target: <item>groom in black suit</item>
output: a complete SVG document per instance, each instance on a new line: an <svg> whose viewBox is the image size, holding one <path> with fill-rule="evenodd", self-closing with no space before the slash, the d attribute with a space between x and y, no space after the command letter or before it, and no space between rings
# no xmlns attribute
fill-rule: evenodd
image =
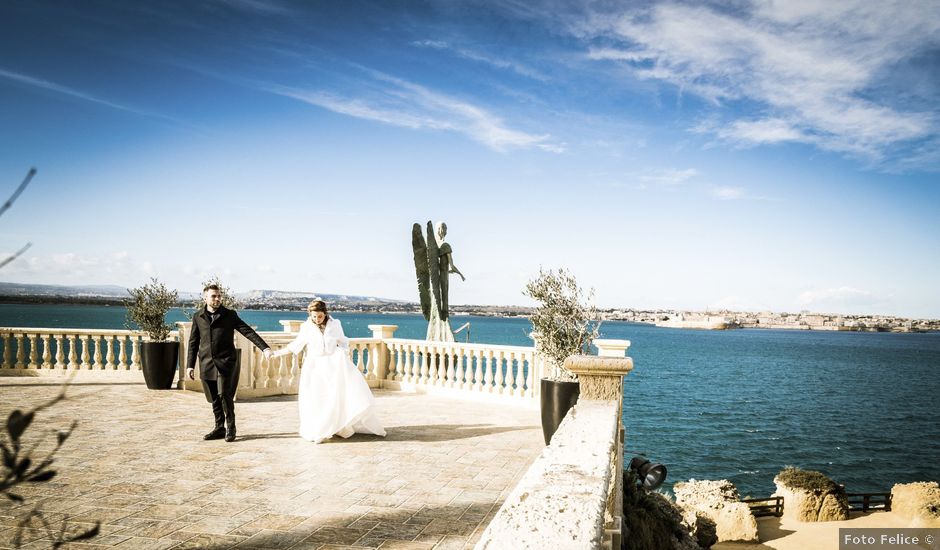
<svg viewBox="0 0 940 550"><path fill-rule="evenodd" d="M269 358L273 352L263 339L233 311L221 305L222 293L217 285L211 284L204 289L203 296L206 304L194 313L188 350L187 375L193 380L197 354L201 365L201 380L207 400L211 402L215 421L215 428L203 437L207 440L225 438L226 443L234 441L236 436L234 402L240 371L234 344L234 330L238 331L264 352L265 358Z"/></svg>

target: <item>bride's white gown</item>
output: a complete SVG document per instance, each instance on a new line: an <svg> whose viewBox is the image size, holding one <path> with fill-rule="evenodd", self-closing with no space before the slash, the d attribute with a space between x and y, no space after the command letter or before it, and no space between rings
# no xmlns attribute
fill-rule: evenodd
<svg viewBox="0 0 940 550"><path fill-rule="evenodd" d="M348 357L348 341L344 334L339 320L330 317L323 333L309 319L301 325L298 336L276 355L282 355L290 352L297 354L306 347L306 354L301 371L298 400L300 425L299 433L302 438L319 443L335 435L346 438L357 432L385 436L385 431L375 414L374 407L374 398L362 374Z"/></svg>

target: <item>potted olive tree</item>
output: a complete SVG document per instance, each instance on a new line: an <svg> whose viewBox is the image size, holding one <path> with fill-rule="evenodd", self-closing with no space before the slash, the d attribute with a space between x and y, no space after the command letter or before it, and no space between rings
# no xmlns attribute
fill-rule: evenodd
<svg viewBox="0 0 940 550"><path fill-rule="evenodd" d="M219 287L222 298L221 305L226 308L236 311L242 309L243 304L236 297L234 292L228 287L223 284L221 278L217 275L213 275L203 282L201 288L205 288L213 284ZM193 314L205 305L201 293L193 303L192 310Z"/></svg>
<svg viewBox="0 0 940 550"><path fill-rule="evenodd" d="M147 334L147 338L141 345L141 363L145 381L148 389L171 389L174 375L178 372L179 342L167 341L172 327L166 323L166 314L177 302L178 295L176 291L171 291L156 278L152 278L150 284L128 290L131 297L126 306L128 323L136 325Z"/></svg>
<svg viewBox="0 0 940 550"><path fill-rule="evenodd" d="M545 366L544 375L540 382L541 420L546 446L568 411L577 402L580 387L576 375L564 368L564 360L571 355L587 354L591 343L598 336L600 323L596 322L597 310L590 302L593 297L593 289L586 293L580 287L575 277L566 269L560 268L556 270L540 270L539 275L527 284L523 294L540 303L530 318L536 351Z"/></svg>

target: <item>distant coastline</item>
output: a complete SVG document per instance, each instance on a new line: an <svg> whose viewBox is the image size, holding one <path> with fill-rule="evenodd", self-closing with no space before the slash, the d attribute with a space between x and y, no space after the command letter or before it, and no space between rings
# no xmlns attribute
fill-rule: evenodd
<svg viewBox="0 0 940 550"><path fill-rule="evenodd" d="M598 309L601 320L613 320L649 324L666 328L713 330L746 329L773 329L825 331L885 332L919 333L940 331L940 319L911 319L891 316L871 315L825 314L806 312L795 313L718 311L706 312L662 309L644 310L628 308ZM355 297L336 295L321 295L330 302L333 311L355 313L422 314L419 303L367 297ZM125 299L115 296L95 296L87 295L73 296L49 294L37 295L22 294L12 295L0 294L0 304L125 306ZM265 293L253 292L239 297L242 302L242 309L282 311L304 310L313 294L281 293L274 296ZM522 306L454 305L450 314L499 317L526 317L532 313L534 308ZM192 298L179 301L178 306L185 309L194 307Z"/></svg>

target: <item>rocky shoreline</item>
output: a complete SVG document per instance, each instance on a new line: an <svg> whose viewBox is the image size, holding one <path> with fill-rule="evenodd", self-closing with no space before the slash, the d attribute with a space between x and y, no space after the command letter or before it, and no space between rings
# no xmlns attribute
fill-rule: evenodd
<svg viewBox="0 0 940 550"><path fill-rule="evenodd" d="M873 315L824 314L808 312L793 313L757 312L735 312L731 311L705 312L666 310L643 311L627 309L628 310L608 310L603 317L607 319L653 324L660 327L717 330L744 328L872 332L925 332L940 331L940 319L911 319L891 316Z"/></svg>

